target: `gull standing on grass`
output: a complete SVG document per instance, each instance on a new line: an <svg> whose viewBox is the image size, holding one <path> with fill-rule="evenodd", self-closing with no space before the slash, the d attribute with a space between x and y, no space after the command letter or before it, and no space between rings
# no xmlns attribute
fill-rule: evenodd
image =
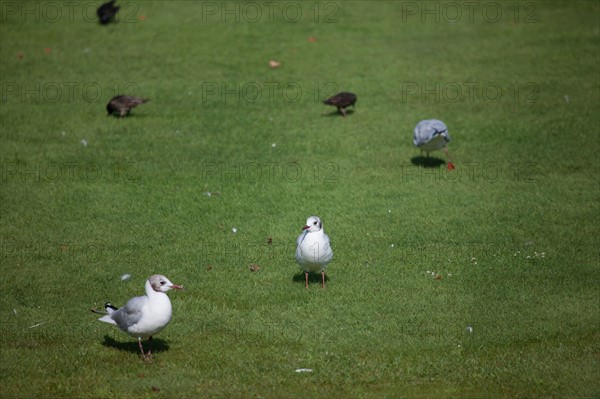
<svg viewBox="0 0 600 399"><path fill-rule="evenodd" d="M145 284L146 295L135 297L129 300L125 306L118 309L109 303L105 303L105 308L108 314L98 320L108 323L116 325L123 331L135 338L137 337L140 350L144 359L150 359L152 346L152 336L160 332L166 327L170 320L172 315L172 308L170 300L166 293L171 289L182 289L182 286L171 283L165 276L156 274L149 277ZM147 353L144 353L142 342L146 337L149 341L149 349Z"/></svg>
<svg viewBox="0 0 600 399"><path fill-rule="evenodd" d="M423 120L418 123L414 129L414 135L413 142L415 146L426 152L428 158L430 152L443 149L448 160L449 169L454 168L449 156L446 144L450 142L450 138L447 127L442 121L434 119L430 119L428 120Z"/></svg>
<svg viewBox="0 0 600 399"><path fill-rule="evenodd" d="M307 220L306 225L303 227L303 231L297 239L296 260L305 273L306 288L308 288L308 276L309 272L315 272L320 271L322 276L322 286L324 289L325 279L325 269L331 261L333 257L333 252L331 247L329 238L324 231L321 220L318 216L310 216Z"/></svg>

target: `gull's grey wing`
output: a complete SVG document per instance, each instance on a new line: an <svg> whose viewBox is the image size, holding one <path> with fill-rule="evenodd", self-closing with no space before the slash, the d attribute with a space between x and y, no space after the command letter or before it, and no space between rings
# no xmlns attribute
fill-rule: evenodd
<svg viewBox="0 0 600 399"><path fill-rule="evenodd" d="M129 327L138 323L142 317L142 310L147 301L147 297L143 296L138 296L140 297L135 297L129 300L125 306L119 309L112 314L111 313L111 317L116 323L120 329L126 331Z"/></svg>
<svg viewBox="0 0 600 399"><path fill-rule="evenodd" d="M428 142L433 138L435 134L445 132L449 142L449 136L447 131L447 127L442 121L434 119L420 121L417 125L414 130L414 135L413 142L415 146L419 147Z"/></svg>

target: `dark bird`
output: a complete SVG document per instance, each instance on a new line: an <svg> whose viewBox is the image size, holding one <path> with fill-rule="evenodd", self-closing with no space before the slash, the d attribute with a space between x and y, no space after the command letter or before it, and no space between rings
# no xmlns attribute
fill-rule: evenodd
<svg viewBox="0 0 600 399"><path fill-rule="evenodd" d="M97 15L99 19L100 23L104 25L109 23L114 20L114 18L120 7L114 4L116 0L112 0L108 2L101 5L97 10Z"/></svg>
<svg viewBox="0 0 600 399"><path fill-rule="evenodd" d="M106 108L108 112L108 115L114 114L114 115L118 114L119 117L123 117L129 114L131 109L150 100L144 99L132 96L123 95L119 95L112 98L107 105Z"/></svg>
<svg viewBox="0 0 600 399"><path fill-rule="evenodd" d="M345 108L350 106L354 106L357 100L357 96L353 93L347 92L341 92L327 99L322 103L329 105L336 106L339 112L345 117L346 115Z"/></svg>

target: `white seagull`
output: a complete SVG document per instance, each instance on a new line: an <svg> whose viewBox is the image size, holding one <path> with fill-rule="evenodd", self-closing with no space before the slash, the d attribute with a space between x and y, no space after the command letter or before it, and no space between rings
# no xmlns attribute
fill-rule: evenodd
<svg viewBox="0 0 600 399"><path fill-rule="evenodd" d="M414 129L414 135L413 142L415 146L426 152L428 157L430 152L442 149L442 147L449 161L448 151L446 146L450 139L447 126L442 121L434 119L430 119L428 120L423 120L418 123Z"/></svg>
<svg viewBox="0 0 600 399"><path fill-rule="evenodd" d="M305 273L306 285L308 289L308 276L309 272L315 272L320 271L322 276L322 286L324 289L325 277L325 269L331 261L333 257L333 252L331 247L329 238L324 231L321 220L318 216L310 216L307 220L302 232L297 239L296 260Z"/></svg>
<svg viewBox="0 0 600 399"><path fill-rule="evenodd" d="M109 303L105 303L105 309L109 313L98 320L112 324L117 325L119 329L138 339L138 343L143 357L147 359L151 357L152 336L158 333L166 327L170 320L172 315L172 308L171 303L166 293L171 289L182 289L182 286L171 283L165 276L156 274L149 277L145 284L146 295L135 297L129 300L125 306L118 309ZM149 351L145 354L141 340L146 338L149 340Z"/></svg>

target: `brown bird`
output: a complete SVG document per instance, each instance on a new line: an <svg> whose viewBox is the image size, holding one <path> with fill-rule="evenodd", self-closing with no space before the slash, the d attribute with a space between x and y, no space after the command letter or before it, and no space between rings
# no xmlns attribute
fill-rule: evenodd
<svg viewBox="0 0 600 399"><path fill-rule="evenodd" d="M132 96L123 95L119 95L112 98L107 105L106 108L108 112L108 115L114 114L118 114L119 117L123 117L129 114L131 109L150 100L144 99Z"/></svg>
<svg viewBox="0 0 600 399"><path fill-rule="evenodd" d="M341 92L323 101L323 103L329 105L336 106L339 112L345 117L346 115L345 108L350 106L354 106L357 100L357 96L353 93L347 92Z"/></svg>
<svg viewBox="0 0 600 399"><path fill-rule="evenodd" d="M115 5L115 0L112 0L108 2L101 5L97 10L97 15L101 24L105 25L109 23L114 20L114 18L120 7Z"/></svg>

